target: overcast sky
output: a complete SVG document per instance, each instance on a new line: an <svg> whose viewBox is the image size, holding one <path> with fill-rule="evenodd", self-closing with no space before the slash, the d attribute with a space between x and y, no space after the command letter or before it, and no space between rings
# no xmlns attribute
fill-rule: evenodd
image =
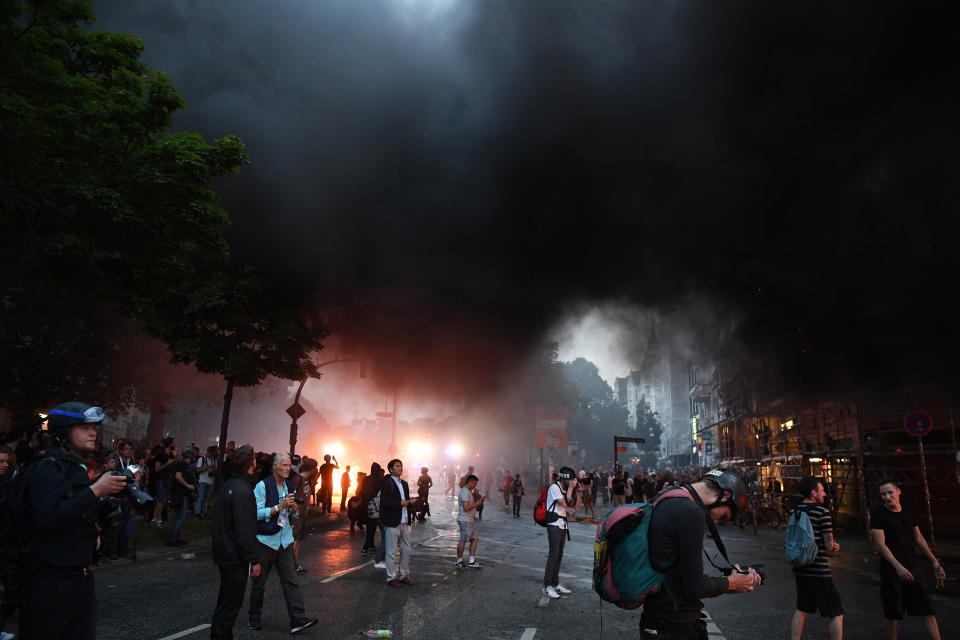
<svg viewBox="0 0 960 640"><path fill-rule="evenodd" d="M942 358L960 347L951 314L958 269L953 254L957 230L957 142L953 23L932 9L887 2L840 3L383 0L186 1L96 0L98 27L137 33L146 44L145 61L170 75L188 103L175 125L213 138L234 132L246 142L253 166L222 183L236 257L277 276L344 340L387 359L417 361L421 378L452 389L484 387L568 322L568 310L607 305L685 305L690 299L740 311L742 343L783 373L803 378L894 378L956 370Z"/></svg>

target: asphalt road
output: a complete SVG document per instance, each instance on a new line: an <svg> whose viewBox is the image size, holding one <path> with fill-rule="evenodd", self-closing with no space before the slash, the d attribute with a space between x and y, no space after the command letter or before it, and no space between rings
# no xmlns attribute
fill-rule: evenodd
<svg viewBox="0 0 960 640"><path fill-rule="evenodd" d="M369 628L390 629L397 639L497 639L510 640L602 638L612 638L637 638L639 614L600 604L591 587L593 525L572 524L572 539L567 545L560 579L575 592L552 602L539 594L547 545L544 530L533 523L528 505L520 519L513 518L494 494L479 525L481 570L455 570L456 522L453 502L440 496L432 497L433 518L412 527L411 577L416 584L396 589L385 585L384 571L372 568L372 561L360 555L361 534L351 536L341 520L333 529L306 538L301 559L310 572L300 578L308 613L322 619L319 626L301 635L318 638L358 638ZM194 559L182 559L179 551L162 552L133 564L116 564L96 569L99 610L99 637L105 640L205 638L216 597L218 573L205 546ZM752 594L723 596L705 601L713 640L757 640L787 638L795 598L792 574L782 559L783 531L761 530L760 536L734 528L720 528L732 559L745 563L765 563L768 582ZM843 553L831 562L845 609L845 638L872 640L884 637L875 557L860 539L839 537ZM272 575L267 588L262 632L246 630L246 605L240 614L234 633L239 640L289 637L289 627L279 583ZM938 614L944 639L960 639L960 597L936 595ZM900 639L925 638L917 619L909 619L901 625ZM805 638L827 638L823 620L809 617ZM950 563L945 567L952 578L960 577L960 567ZM716 556L711 540L706 540L706 549Z"/></svg>

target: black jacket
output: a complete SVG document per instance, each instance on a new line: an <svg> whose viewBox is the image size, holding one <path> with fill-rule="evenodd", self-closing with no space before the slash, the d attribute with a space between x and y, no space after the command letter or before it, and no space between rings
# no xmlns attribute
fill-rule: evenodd
<svg viewBox="0 0 960 640"><path fill-rule="evenodd" d="M223 486L218 496L216 506L212 542L213 560L218 565L248 564L260 564L260 555L256 535L257 510L253 489L257 479L251 474L239 473L230 478Z"/></svg>
<svg viewBox="0 0 960 640"><path fill-rule="evenodd" d="M381 511L381 523L386 527L395 527L400 525L402 514L401 500L409 500L410 496L408 482L401 480L403 492L402 497L392 476L386 476L383 480L383 484L380 491L381 497L380 507ZM409 507L406 507L408 511L407 518L407 523L411 522Z"/></svg>
<svg viewBox="0 0 960 640"><path fill-rule="evenodd" d="M33 552L29 556L37 565L51 565L59 567L86 567L92 562L96 551L98 532L96 528L97 514L97 499L90 487L91 481L80 457L51 447L24 471L27 475L27 491L34 528Z"/></svg>

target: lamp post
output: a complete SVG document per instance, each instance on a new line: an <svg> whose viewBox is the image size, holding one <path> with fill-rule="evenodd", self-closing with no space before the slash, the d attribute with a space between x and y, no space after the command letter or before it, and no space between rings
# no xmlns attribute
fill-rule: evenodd
<svg viewBox="0 0 960 640"><path fill-rule="evenodd" d="M296 392L294 402L286 411L292 419L290 430L290 455L294 454L298 436L298 419L303 416L306 412L299 403L301 394L308 377L305 377L300 383ZM353 358L347 358L343 359L335 358L336 359L317 364L315 368L319 369L332 364L344 362L361 362L360 378L366 378L366 369L364 360Z"/></svg>

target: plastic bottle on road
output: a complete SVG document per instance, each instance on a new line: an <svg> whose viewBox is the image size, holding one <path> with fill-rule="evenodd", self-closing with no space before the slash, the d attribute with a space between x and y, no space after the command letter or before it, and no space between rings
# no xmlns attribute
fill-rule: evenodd
<svg viewBox="0 0 960 640"><path fill-rule="evenodd" d="M369 638L393 638L392 630L383 629L375 630L371 629L366 632L365 636Z"/></svg>

